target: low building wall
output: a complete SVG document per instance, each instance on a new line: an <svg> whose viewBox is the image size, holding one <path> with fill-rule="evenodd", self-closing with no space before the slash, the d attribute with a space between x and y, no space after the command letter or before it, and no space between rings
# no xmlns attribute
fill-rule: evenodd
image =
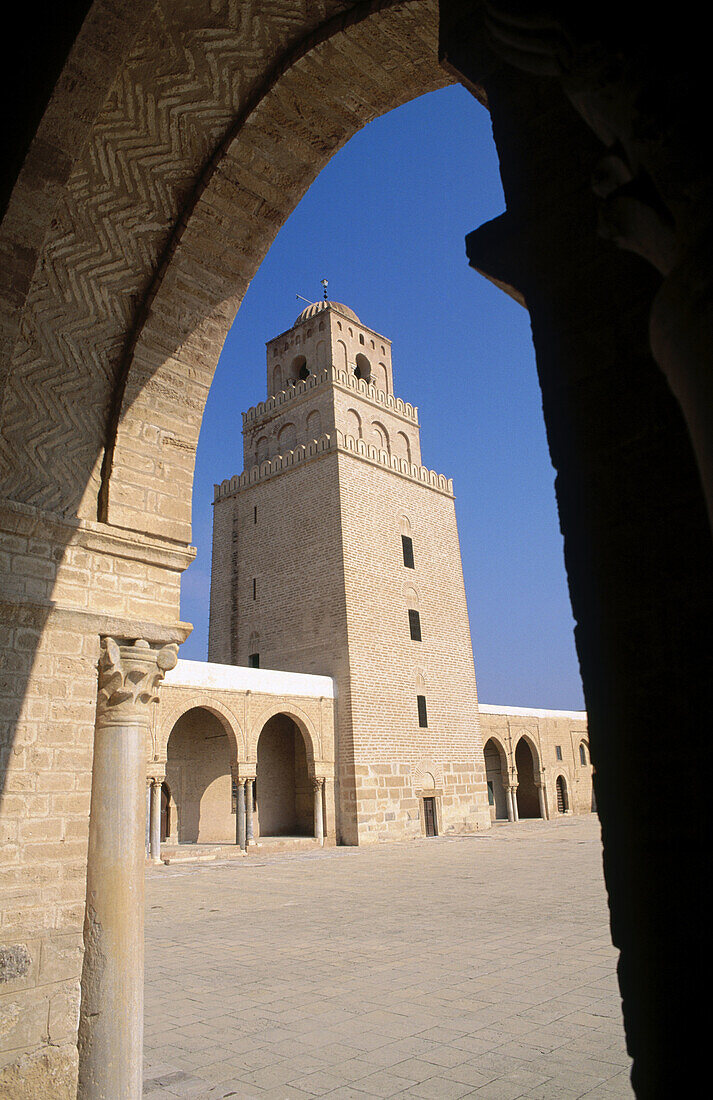
<svg viewBox="0 0 713 1100"><path fill-rule="evenodd" d="M588 813L595 810L586 712L498 706L481 703L479 707L492 821L507 818L507 786L515 790L519 817L539 817L544 803L545 816L552 817L559 813Z"/></svg>

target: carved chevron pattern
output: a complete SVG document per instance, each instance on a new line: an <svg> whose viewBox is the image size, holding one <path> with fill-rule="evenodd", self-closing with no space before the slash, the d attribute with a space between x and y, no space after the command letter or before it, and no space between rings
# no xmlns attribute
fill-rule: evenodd
<svg viewBox="0 0 713 1100"><path fill-rule="evenodd" d="M203 0L165 0L152 10L98 118L52 221L26 304L3 406L2 461L5 495L65 514L95 515L102 448L119 366L167 242L207 160L215 153L235 117L263 82L275 59L327 19L354 6L345 0ZM365 71L363 83L345 90L338 113L325 118L325 134L319 148L305 128L304 143L315 163L345 135L394 101L379 103L380 84L387 90L394 81L363 58L346 33L332 51L337 66L341 51L353 50L352 65ZM417 72L419 55L435 57L437 17L435 0L422 0L404 23L412 44L396 39L386 45L404 71ZM330 78L306 57L303 68L317 96L327 91ZM284 107L298 141L302 140L299 104L283 92ZM265 156L280 145L282 133L265 133ZM283 196L272 218L273 233L290 204ZM284 189L297 195L305 183L289 178Z"/></svg>
<svg viewBox="0 0 713 1100"><path fill-rule="evenodd" d="M212 153L240 105L278 53L325 18L351 5L339 0L295 3L291 0L231 0L227 3L166 0L154 8L94 128L92 137L72 175L61 207L56 212L25 308L3 409L3 494L66 514L76 511L100 452L116 369L138 303L142 300L167 238L205 160Z"/></svg>

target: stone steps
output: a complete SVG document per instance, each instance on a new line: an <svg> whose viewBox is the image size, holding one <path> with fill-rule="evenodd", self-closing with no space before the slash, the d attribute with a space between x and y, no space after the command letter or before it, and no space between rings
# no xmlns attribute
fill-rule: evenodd
<svg viewBox="0 0 713 1100"><path fill-rule="evenodd" d="M162 845L161 852L161 859L164 864L187 863L243 858L253 855L267 856L274 853L297 852L321 847L320 841L313 837L295 836L261 837L249 846L246 852L241 851L236 845L220 845L200 844ZM333 841L325 839L324 846L333 846Z"/></svg>

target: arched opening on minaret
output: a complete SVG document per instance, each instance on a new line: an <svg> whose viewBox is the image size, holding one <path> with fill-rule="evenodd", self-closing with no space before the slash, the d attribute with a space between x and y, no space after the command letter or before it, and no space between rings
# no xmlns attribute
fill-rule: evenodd
<svg viewBox="0 0 713 1100"><path fill-rule="evenodd" d="M270 718L261 731L257 746L256 817L260 837L313 836L313 799L304 738L298 726L288 715L281 713Z"/></svg>
<svg viewBox="0 0 713 1100"><path fill-rule="evenodd" d="M298 355L293 358L290 368L288 381L295 383L295 382L306 379L310 373L305 355Z"/></svg>
<svg viewBox="0 0 713 1100"><path fill-rule="evenodd" d="M359 379L369 383L372 378L372 374L371 365L367 357L362 353L357 353L355 361L354 375Z"/></svg>

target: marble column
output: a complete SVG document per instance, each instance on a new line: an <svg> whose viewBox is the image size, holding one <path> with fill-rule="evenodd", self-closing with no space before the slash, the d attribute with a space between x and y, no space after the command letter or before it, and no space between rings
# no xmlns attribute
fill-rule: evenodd
<svg viewBox="0 0 713 1100"><path fill-rule="evenodd" d="M323 794L322 794L324 779L315 777L312 781L314 796L314 835L323 845L324 841L323 806Z"/></svg>
<svg viewBox="0 0 713 1100"><path fill-rule="evenodd" d="M540 815L543 820L546 820L548 816L547 814L545 794L545 787L544 780L542 779L536 781L536 785L538 792Z"/></svg>
<svg viewBox="0 0 713 1100"><path fill-rule="evenodd" d="M246 832L246 816L245 793L245 779L237 777L235 781L237 785L236 814L236 845L240 847L243 851L247 849Z"/></svg>
<svg viewBox="0 0 713 1100"><path fill-rule="evenodd" d="M146 814L145 837L145 854L148 859L150 852L150 835L151 813L151 794L152 778L149 776L146 777Z"/></svg>
<svg viewBox="0 0 713 1100"><path fill-rule="evenodd" d="M519 821L519 814L517 800L517 793L518 783L511 783L512 800L513 810L513 821L515 822Z"/></svg>
<svg viewBox="0 0 713 1100"><path fill-rule="evenodd" d="M505 790L506 795L507 813L508 821L513 823L514 819L513 796L512 788L508 785Z"/></svg>
<svg viewBox="0 0 713 1100"><path fill-rule="evenodd" d="M253 793L254 787L255 777L249 777L246 781L246 845L251 845L254 841L253 813L254 805Z"/></svg>
<svg viewBox="0 0 713 1100"><path fill-rule="evenodd" d="M150 722L150 704L158 700L157 687L165 672L177 663L177 646L171 645L155 651L143 640L127 646L105 637L99 664L99 683L92 778L79 1038L79 1067L78 1100L136 1100L142 1092L143 1012L143 927L144 911L146 740Z"/></svg>
<svg viewBox="0 0 713 1100"><path fill-rule="evenodd" d="M153 863L161 863L161 799L162 779L154 776L151 791L151 819L150 842L150 856Z"/></svg>

